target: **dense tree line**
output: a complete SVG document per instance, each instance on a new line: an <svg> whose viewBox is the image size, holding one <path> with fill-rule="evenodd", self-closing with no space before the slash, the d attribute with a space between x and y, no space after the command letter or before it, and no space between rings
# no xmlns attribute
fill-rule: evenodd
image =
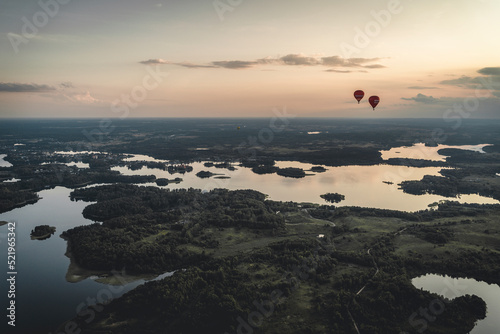
<svg viewBox="0 0 500 334"><path fill-rule="evenodd" d="M402 332L417 333L423 332L436 334L441 333L450 333L450 329L453 328L453 333L469 333L474 326L477 319L483 319L486 314L486 304L478 296L465 296L456 298L452 301L446 300L424 291L416 289L404 275L394 276L382 273L381 275L375 276L365 292L356 297L351 309L356 320L360 325L360 332L377 332L383 328L385 333L392 334L398 334ZM420 308L427 310L426 318L419 313Z"/></svg>
<svg viewBox="0 0 500 334"><path fill-rule="evenodd" d="M449 163L468 163L472 162L477 163L500 163L500 155L497 154L490 151L492 153L482 153L474 151L451 148L445 149L440 149L438 152L439 154L447 156L446 161Z"/></svg>
<svg viewBox="0 0 500 334"><path fill-rule="evenodd" d="M381 272L375 276L371 257L365 253L329 251L319 246L318 241L309 239L284 240L246 254L204 261L185 270L180 270L171 277L159 281L147 283L108 305L103 312L96 313L97 320L87 323L87 315L74 319L86 333L99 333L105 330L115 333L157 332L161 331L181 333L235 333L245 327L273 334L318 332L319 327L325 332L348 333L354 330L348 313L349 309L362 332L378 332L398 334L402 331L417 333L423 328L430 333L468 333L477 319L484 318L486 311L484 302L476 296L465 296L449 301L413 286L410 280L416 272L406 272L407 267L423 270L432 270L427 263L412 258L413 266L403 262L411 259L398 257L386 252L392 237L388 235L386 242L382 241L379 254L389 254L381 264ZM311 294L309 314L301 314L310 321L293 321L289 314L295 314L294 298L303 285ZM446 306L433 321L417 321L424 318L418 314L419 308L427 308L437 300ZM258 327L249 322L249 314L271 310L268 316L261 316ZM360 270L337 273L339 266L357 264ZM269 300L275 291L280 291L279 301L270 305ZM353 295L368 282L363 294ZM416 311L417 317L410 318Z"/></svg>
<svg viewBox="0 0 500 334"><path fill-rule="evenodd" d="M83 212L84 216L104 223L78 227L64 232L63 236L68 238L72 254L77 262L84 267L92 269L125 269L131 272L159 272L176 268L191 263L197 263L206 259L204 254L187 250L183 245L191 244L206 249L217 248L219 243L211 237L202 233L204 227L212 226L270 230L284 228L283 216L277 214L265 201L265 195L251 190L230 191L223 189L218 189L202 194L200 190L190 189L169 190L152 187L141 187L130 185L116 184L74 190L71 195L72 199L79 199L98 202L86 207Z"/></svg>
<svg viewBox="0 0 500 334"><path fill-rule="evenodd" d="M439 173L444 176L450 178L455 178L462 179L469 176L474 175L478 175L491 177L495 177L496 173L500 173L500 166L487 166L485 167L465 167L449 169L442 169Z"/></svg>
<svg viewBox="0 0 500 334"><path fill-rule="evenodd" d="M30 237L35 237L37 238L45 236L49 237L51 235L55 233L56 228L48 225L39 225L32 229L30 235L32 236Z"/></svg>
<svg viewBox="0 0 500 334"><path fill-rule="evenodd" d="M455 178L426 175L419 181L410 180L412 181L403 181L400 186L403 191L414 195L433 194L449 197L456 197L462 194L478 194L483 196L490 197L500 200L500 189L489 183L480 182Z"/></svg>
<svg viewBox="0 0 500 334"><path fill-rule="evenodd" d="M421 168L426 167L443 167L447 166L447 162L428 160L421 159L401 158L390 158L384 161L384 162L389 165L402 166L417 167Z"/></svg>
<svg viewBox="0 0 500 334"><path fill-rule="evenodd" d="M430 242L434 244L443 245L449 242L453 237L454 233L451 229L443 227L437 226L430 226L416 225L408 228L408 233L411 233L423 240Z"/></svg>
<svg viewBox="0 0 500 334"><path fill-rule="evenodd" d="M328 202L333 203L338 203L344 200L345 198L345 196L341 194L335 193L326 193L319 196Z"/></svg>
<svg viewBox="0 0 500 334"><path fill-rule="evenodd" d="M420 213L414 213L402 211L383 209L361 207L351 206L345 207L323 206L318 206L308 210L308 211L313 217L323 219L333 220L338 217L355 216L366 216L375 217L398 218L404 219L410 221L420 221L422 218Z"/></svg>
<svg viewBox="0 0 500 334"><path fill-rule="evenodd" d="M9 186L15 183L9 183L5 184L0 184L0 213L6 212L18 207L25 206L23 205L36 203L39 199L39 197L36 193L29 190L20 189L16 186Z"/></svg>

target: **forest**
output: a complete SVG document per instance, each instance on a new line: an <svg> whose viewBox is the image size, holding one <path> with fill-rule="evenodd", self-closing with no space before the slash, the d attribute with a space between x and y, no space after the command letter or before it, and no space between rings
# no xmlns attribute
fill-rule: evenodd
<svg viewBox="0 0 500 334"><path fill-rule="evenodd" d="M188 189L173 190L117 184L76 190L71 193L72 199L98 202L86 207L83 212L84 217L104 223L77 227L64 232L62 236L68 240L72 255L78 264L89 269L126 270L132 273L159 273L169 270L174 270L192 263L200 263L207 260L206 251L219 245L217 239L202 231L211 227L223 228L234 227L242 229L271 231L275 233L284 227L283 217L276 214L267 204L263 194L250 190L230 192L221 188L202 195L200 190ZM192 245L203 251L194 251L185 245Z"/></svg>
<svg viewBox="0 0 500 334"><path fill-rule="evenodd" d="M402 190L414 194L438 194L452 198L462 194L477 193L499 199L500 138L497 121L464 120L460 133L431 119L407 120L289 119L281 131L273 132L272 141L263 141L259 131L269 129L269 119L160 119L127 119L114 122L112 133L99 133L99 120L10 120L0 123L0 151L13 166L0 168L2 180L16 178L18 182L0 182L0 213L38 201L40 191L60 186L72 188L71 200L91 202L83 211L83 216L96 222L61 232L67 243L70 260L92 273L105 277L113 270L123 271L128 275L154 275L175 271L173 276L145 284L106 305L94 305L59 327L54 333L77 327L84 333L142 333L153 332L192 333L352 333L356 325L362 333L467 333L486 313L484 301L475 296L464 296L449 300L414 287L411 278L428 273L474 278L492 284L500 284L500 209L499 205L462 204L451 201L432 203L427 210L408 212L370 208L273 201L257 191L216 189L208 192L194 189L172 190L138 185L153 182L166 188L170 182L182 182L178 177L157 179L153 176L125 176L111 169L118 166L140 169L147 167L179 174L191 172L190 163L201 160L207 168L251 168L256 174L277 173L286 177L305 177L308 171L276 167L278 161L297 161L312 164L311 171L320 172L329 166L368 165L384 164L415 167L441 167L440 176L424 176L422 180L406 181L399 185ZM481 154L447 149L439 152L447 155L446 161L414 159L383 159L380 151L421 142L428 146L490 143ZM415 312L437 300L446 306L433 321L424 322L411 318ZM127 161L130 156L141 154L169 162ZM443 137L432 136L436 126L441 126ZM69 165L76 162L88 164L88 169ZM92 141L85 133L94 133Z"/></svg>
<svg viewBox="0 0 500 334"><path fill-rule="evenodd" d="M229 333L253 330L264 333L306 333L351 332L354 320L361 332L418 333L424 324L408 319L415 311L435 300L436 295L412 287L411 278L430 272L463 277L473 277L492 283L500 283L500 251L498 242L500 235L496 221L500 214L500 205L465 205L454 202L439 202L434 209L410 213L389 210L312 204L304 205L266 200L265 195L252 190L232 191L218 189L204 193L194 189L172 190L121 184L73 190L73 199L98 202L85 207L84 215L102 223L72 229L63 233L69 242L69 249L77 263L89 269L116 269L136 273L177 271L172 277L147 284L106 305L104 312L96 313L96 320L88 323L87 312L71 321L87 333L100 333L107 330L116 333L131 333L142 331ZM484 318L486 310L484 302L476 296L466 296L448 300L441 299L446 307L436 320L425 325L428 333L468 333L477 319ZM405 240L419 241L428 245L422 248L408 247ZM480 243L468 235L477 231L488 237ZM356 296L356 291L366 285L364 292ZM319 240L318 233L326 236Z"/></svg>
<svg viewBox="0 0 500 334"><path fill-rule="evenodd" d="M325 199L325 201L332 203L338 203L344 200L345 198L345 196L341 194L335 193L328 193L320 195L321 198Z"/></svg>
<svg viewBox="0 0 500 334"><path fill-rule="evenodd" d="M48 225L38 225L32 230L30 234L32 239L34 239L43 240L48 238L55 233L56 229L55 227L52 227Z"/></svg>

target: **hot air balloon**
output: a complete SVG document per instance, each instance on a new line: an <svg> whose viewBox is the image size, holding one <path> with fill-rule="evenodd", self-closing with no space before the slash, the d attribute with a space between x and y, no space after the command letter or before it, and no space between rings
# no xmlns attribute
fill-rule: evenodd
<svg viewBox="0 0 500 334"><path fill-rule="evenodd" d="M380 100L381 99L377 96L372 96L369 98L369 102L370 104L373 108L374 111L375 109L375 107L379 104Z"/></svg>
<svg viewBox="0 0 500 334"><path fill-rule="evenodd" d="M361 90L357 90L354 92L354 96L355 98L358 102L359 105L360 101L364 96L364 92Z"/></svg>
<svg viewBox="0 0 500 334"><path fill-rule="evenodd" d="M239 127L238 125L237 130L240 130L240 126Z"/></svg>

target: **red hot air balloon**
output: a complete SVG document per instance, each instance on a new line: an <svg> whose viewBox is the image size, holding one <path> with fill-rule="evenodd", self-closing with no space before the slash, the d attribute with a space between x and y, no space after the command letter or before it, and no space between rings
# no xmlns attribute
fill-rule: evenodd
<svg viewBox="0 0 500 334"><path fill-rule="evenodd" d="M374 111L375 109L375 107L379 104L380 100L381 99L377 96L372 96L369 98L369 102L370 104L373 108Z"/></svg>
<svg viewBox="0 0 500 334"><path fill-rule="evenodd" d="M359 105L360 101L364 96L364 92L361 90L357 90L354 92L354 96L355 98L358 102Z"/></svg>

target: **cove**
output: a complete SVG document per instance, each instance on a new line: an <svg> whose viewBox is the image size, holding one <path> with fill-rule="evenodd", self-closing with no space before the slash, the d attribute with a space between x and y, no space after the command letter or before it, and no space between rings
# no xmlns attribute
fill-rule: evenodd
<svg viewBox="0 0 500 334"><path fill-rule="evenodd" d="M412 280L412 283L416 288L423 289L449 299L453 299L468 294L477 296L484 300L487 306L487 311L486 318L477 322L470 334L488 334L497 333L500 326L500 287L496 284L490 284L470 278L453 278L445 275L431 274L426 275L417 277Z"/></svg>

